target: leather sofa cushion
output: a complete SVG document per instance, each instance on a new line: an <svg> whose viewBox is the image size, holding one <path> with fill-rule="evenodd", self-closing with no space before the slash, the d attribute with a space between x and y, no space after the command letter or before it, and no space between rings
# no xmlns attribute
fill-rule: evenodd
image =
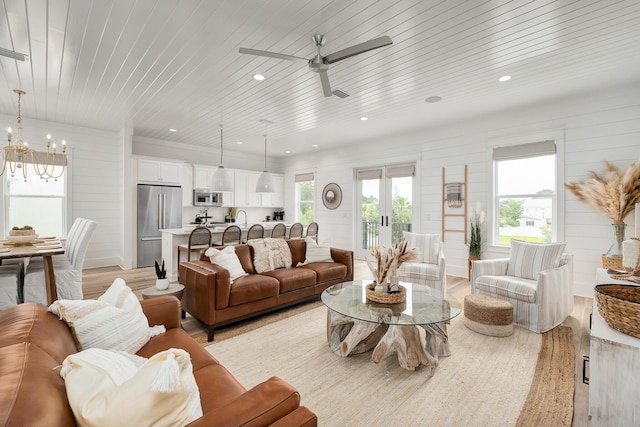
<svg viewBox="0 0 640 427"><path fill-rule="evenodd" d="M235 306L250 302L277 296L279 291L279 282L275 279L256 274L242 277L235 280L231 287L228 306Z"/></svg>
<svg viewBox="0 0 640 427"><path fill-rule="evenodd" d="M280 284L280 293L282 293L307 287L313 286L317 283L316 278L317 277L315 271L298 267L279 269L261 273L259 276L267 276L272 277L278 280Z"/></svg>
<svg viewBox="0 0 640 427"><path fill-rule="evenodd" d="M346 278L348 269L344 264L333 262L317 262L315 263L306 264L300 267L312 270L316 273L317 281L318 284L333 280L342 279Z"/></svg>
<svg viewBox="0 0 640 427"><path fill-rule="evenodd" d="M0 426L37 426L50 427L75 425L75 419L68 403L64 381L60 376L58 367L60 363L35 344L25 342L0 347L0 397Z"/></svg>
<svg viewBox="0 0 640 427"><path fill-rule="evenodd" d="M210 365L194 371L194 375L200 392L202 409L205 414L218 408L224 411L224 407L230 402L245 393L246 389L238 381L223 365L218 364L216 365Z"/></svg>
<svg viewBox="0 0 640 427"><path fill-rule="evenodd" d="M162 351L172 348L178 348L187 351L191 356L191 361L194 371L213 364L219 364L219 362L214 358L199 344L187 334L184 330L177 328L169 329L164 333L151 338L148 343L139 350L137 354L142 357L149 358Z"/></svg>

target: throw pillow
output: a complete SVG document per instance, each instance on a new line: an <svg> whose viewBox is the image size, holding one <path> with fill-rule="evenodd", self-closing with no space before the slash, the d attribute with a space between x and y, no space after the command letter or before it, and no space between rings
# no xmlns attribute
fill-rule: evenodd
<svg viewBox="0 0 640 427"><path fill-rule="evenodd" d="M438 264L438 257L440 238L440 234L420 234L403 231L403 235L407 240L407 248L417 248L420 254L420 262L430 264Z"/></svg>
<svg viewBox="0 0 640 427"><path fill-rule="evenodd" d="M540 272L549 269L558 267L563 252L565 247L565 243L553 243L549 244L525 242L512 238L511 243L510 257L506 275L535 280Z"/></svg>
<svg viewBox="0 0 640 427"><path fill-rule="evenodd" d="M290 249L288 244L284 239L278 238L266 238L262 239L252 239L246 243L254 248L254 266L257 273L271 271L280 268L291 267L292 263L292 258Z"/></svg>
<svg viewBox="0 0 640 427"><path fill-rule="evenodd" d="M163 326L160 330L149 328L148 321L140 305L139 300L123 280L118 278L98 300L56 300L47 310L57 315L68 324L80 350L91 348L98 348L112 350L120 350L135 354L152 336L165 331Z"/></svg>
<svg viewBox="0 0 640 427"><path fill-rule="evenodd" d="M228 270L230 274L231 284L237 278L248 275L244 270L236 253L234 246L228 246L221 250L210 248L204 254L209 257L212 264L216 264Z"/></svg>
<svg viewBox="0 0 640 427"><path fill-rule="evenodd" d="M64 379L68 400L79 426L106 426L141 425L168 426L185 425L202 416L199 392L193 373L190 355L182 349L171 349L158 353L149 359L121 352L108 351L94 348L70 355L63 361L60 375Z"/></svg>
<svg viewBox="0 0 640 427"><path fill-rule="evenodd" d="M306 246L305 261L297 265L302 265L317 262L333 262L331 255L331 250L329 246L322 246L318 244L314 238L310 237L305 238Z"/></svg>

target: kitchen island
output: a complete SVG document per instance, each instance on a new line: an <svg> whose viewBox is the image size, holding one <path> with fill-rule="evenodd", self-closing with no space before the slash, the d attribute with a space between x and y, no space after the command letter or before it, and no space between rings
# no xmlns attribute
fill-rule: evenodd
<svg viewBox="0 0 640 427"><path fill-rule="evenodd" d="M188 243L189 234L197 225L188 225L181 228L161 229L162 235L162 258L165 263L165 267L167 271L167 278L169 278L171 283L178 280L178 268L179 262L177 245ZM220 239L225 228L229 225L238 225L242 231L244 239L248 230L253 224L242 225L237 223L230 223L223 225L217 225L208 227L211 231L213 236L213 240ZM269 237L272 229L277 224L282 222L280 221L259 222L264 227L265 233L265 237ZM284 222L288 232L291 225L290 223Z"/></svg>

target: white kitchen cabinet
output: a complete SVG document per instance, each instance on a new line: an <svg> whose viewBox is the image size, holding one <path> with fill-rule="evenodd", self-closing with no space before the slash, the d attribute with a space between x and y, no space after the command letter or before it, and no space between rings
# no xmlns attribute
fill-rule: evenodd
<svg viewBox="0 0 640 427"><path fill-rule="evenodd" d="M181 181L183 200L183 207L193 207L193 167L185 163L182 168L182 181Z"/></svg>
<svg viewBox="0 0 640 427"><path fill-rule="evenodd" d="M145 159L138 159L138 181L162 183L165 184L181 184L182 168L182 163L176 163Z"/></svg>
<svg viewBox="0 0 640 427"><path fill-rule="evenodd" d="M210 189L210 184L211 178L216 171L217 167L200 166L195 165L194 168L194 188L199 189Z"/></svg>
<svg viewBox="0 0 640 427"><path fill-rule="evenodd" d="M260 174L259 172L235 170L234 175L235 182L234 189L234 202L236 207L257 207L261 206L260 194L255 191L258 178Z"/></svg>
<svg viewBox="0 0 640 427"><path fill-rule="evenodd" d="M266 207L276 207L280 208L284 207L284 176L279 174L271 174L272 181L274 185L275 189L275 193L260 193L261 199L261 206Z"/></svg>
<svg viewBox="0 0 640 427"><path fill-rule="evenodd" d="M592 318L589 363L589 406L590 426L626 426L637 425L640 421L640 382L633 380L640 370L640 339L621 333L610 327L598 312L596 300L594 298ZM604 269L598 269L597 278L597 284L616 283L629 285L631 283L610 279Z"/></svg>

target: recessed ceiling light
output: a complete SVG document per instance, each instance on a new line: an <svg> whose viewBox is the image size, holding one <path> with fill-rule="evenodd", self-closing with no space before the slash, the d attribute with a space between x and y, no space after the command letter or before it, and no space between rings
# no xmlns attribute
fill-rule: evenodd
<svg viewBox="0 0 640 427"><path fill-rule="evenodd" d="M427 103L434 103L438 102L442 100L442 97L438 96L431 96L425 99L426 104Z"/></svg>
<svg viewBox="0 0 640 427"><path fill-rule="evenodd" d="M368 119L368 117L364 116L359 119L362 121L367 121Z"/></svg>
<svg viewBox="0 0 640 427"><path fill-rule="evenodd" d="M243 143L243 141L237 141L238 146L239 145L242 145Z"/></svg>
<svg viewBox="0 0 640 427"><path fill-rule="evenodd" d="M290 154L292 152L288 150L285 151L286 154Z"/></svg>
<svg viewBox="0 0 640 427"><path fill-rule="evenodd" d="M169 131L171 132L175 132L178 130L174 128L170 128Z"/></svg>
<svg viewBox="0 0 640 427"><path fill-rule="evenodd" d="M254 80L261 81L265 80L265 79L264 75L260 74L257 74L253 75Z"/></svg>
<svg viewBox="0 0 640 427"><path fill-rule="evenodd" d="M316 148L318 147L318 144L313 144L313 147Z"/></svg>
<svg viewBox="0 0 640 427"><path fill-rule="evenodd" d="M512 76L506 75L501 77L498 80L501 82L505 82L510 80Z"/></svg>

